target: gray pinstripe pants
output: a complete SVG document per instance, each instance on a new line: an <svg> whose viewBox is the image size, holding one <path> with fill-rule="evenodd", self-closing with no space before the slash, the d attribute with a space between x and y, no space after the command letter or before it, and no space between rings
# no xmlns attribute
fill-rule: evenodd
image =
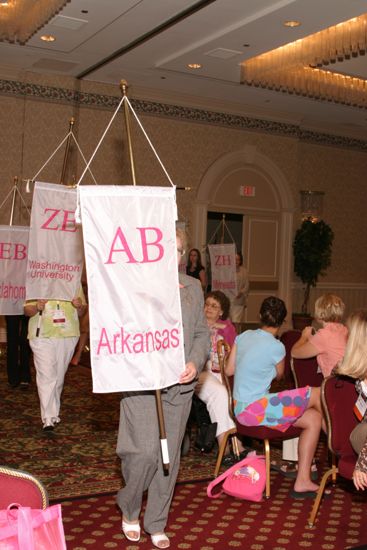
<svg viewBox="0 0 367 550"><path fill-rule="evenodd" d="M139 517L141 509L144 490L148 491L146 508L144 516L144 529L151 534L164 531L166 525L171 502L179 468L181 444L190 411L193 391L180 392L185 389L179 385L176 385L162 391L162 401L168 445L170 465L169 470L169 475L164 475L160 447L158 421L156 407L155 392L128 392L123 394L120 407L120 419L117 446L117 453L121 460L122 474L126 485L117 493L117 502L125 518L129 521L134 521Z"/></svg>

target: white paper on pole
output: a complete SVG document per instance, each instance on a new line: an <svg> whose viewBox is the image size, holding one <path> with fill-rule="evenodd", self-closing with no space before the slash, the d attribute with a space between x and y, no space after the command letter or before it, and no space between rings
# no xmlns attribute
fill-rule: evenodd
<svg viewBox="0 0 367 550"><path fill-rule="evenodd" d="M76 296L79 290L84 258L81 228L75 224L75 213L77 201L77 190L59 184L36 182L34 191L31 216L26 284L26 300L40 298L65 300L70 301Z"/></svg>
<svg viewBox="0 0 367 550"><path fill-rule="evenodd" d="M185 365L178 274L175 229L176 210L175 190L171 188L132 186L79 186L82 225L87 272L90 315L90 327L91 361L94 393L161 389L177 383Z"/></svg>
<svg viewBox="0 0 367 550"><path fill-rule="evenodd" d="M24 311L24 304L26 293L25 285L26 281L27 255L29 232L29 227L17 226L1 226L0 227L0 315L22 315Z"/></svg>
<svg viewBox="0 0 367 550"><path fill-rule="evenodd" d="M211 290L220 290L231 299L237 295L236 269L235 262L235 256L236 252L234 243L222 244L208 245L210 257L211 267L212 281Z"/></svg>

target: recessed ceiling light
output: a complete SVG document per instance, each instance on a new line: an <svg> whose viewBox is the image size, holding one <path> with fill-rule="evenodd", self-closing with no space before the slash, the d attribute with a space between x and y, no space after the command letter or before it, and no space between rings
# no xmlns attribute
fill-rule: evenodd
<svg viewBox="0 0 367 550"><path fill-rule="evenodd" d="M301 22L300 21L292 20L287 20L289 21L284 21L283 25L287 27L291 27L291 28L300 26L301 24Z"/></svg>
<svg viewBox="0 0 367 550"><path fill-rule="evenodd" d="M189 63L191 64L187 64L187 66L189 69L196 70L202 68L202 65L198 63Z"/></svg>
<svg viewBox="0 0 367 550"><path fill-rule="evenodd" d="M51 35L43 35L39 38L43 41L48 42L54 42L56 40L55 36Z"/></svg>

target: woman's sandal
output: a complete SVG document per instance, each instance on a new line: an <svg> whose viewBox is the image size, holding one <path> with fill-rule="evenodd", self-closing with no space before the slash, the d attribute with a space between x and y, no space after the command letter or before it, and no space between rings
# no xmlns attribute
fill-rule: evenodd
<svg viewBox="0 0 367 550"><path fill-rule="evenodd" d="M169 548L170 546L170 542L169 538L164 534L166 533L161 533L159 534L155 534L151 535L151 540L153 544L156 548L163 549Z"/></svg>
<svg viewBox="0 0 367 550"><path fill-rule="evenodd" d="M281 464L275 461L271 461L271 469L277 471L286 477L294 479L297 477L298 467L298 463L293 463L285 462ZM313 461L311 467L311 479L315 482L318 478L318 470L315 461Z"/></svg>
<svg viewBox="0 0 367 550"><path fill-rule="evenodd" d="M140 539L141 534L141 530L139 522L135 523L130 523L126 522L123 518L122 523L122 530L126 538L130 541L134 542L138 542ZM132 537L131 534L132 533L136 534L136 537Z"/></svg>

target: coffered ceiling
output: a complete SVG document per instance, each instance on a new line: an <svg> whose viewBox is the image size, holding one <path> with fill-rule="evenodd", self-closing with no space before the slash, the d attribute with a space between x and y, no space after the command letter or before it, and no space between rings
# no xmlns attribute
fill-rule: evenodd
<svg viewBox="0 0 367 550"><path fill-rule="evenodd" d="M15 77L25 70L73 77L118 85L121 79L126 79L130 85L129 96L136 97L287 122L293 122L307 128L367 139L367 110L244 85L240 83L240 63L255 56L367 12L367 0L69 0L65 7L24 44L0 42L0 78ZM345 74L367 78L367 56L358 56L333 65L332 70ZM55 42L41 42L40 37L45 34L55 36ZM284 21L295 20L301 23L299 27L285 27ZM198 64L201 68L189 69L188 64ZM0 28L2 10L7 8L0 3Z"/></svg>

